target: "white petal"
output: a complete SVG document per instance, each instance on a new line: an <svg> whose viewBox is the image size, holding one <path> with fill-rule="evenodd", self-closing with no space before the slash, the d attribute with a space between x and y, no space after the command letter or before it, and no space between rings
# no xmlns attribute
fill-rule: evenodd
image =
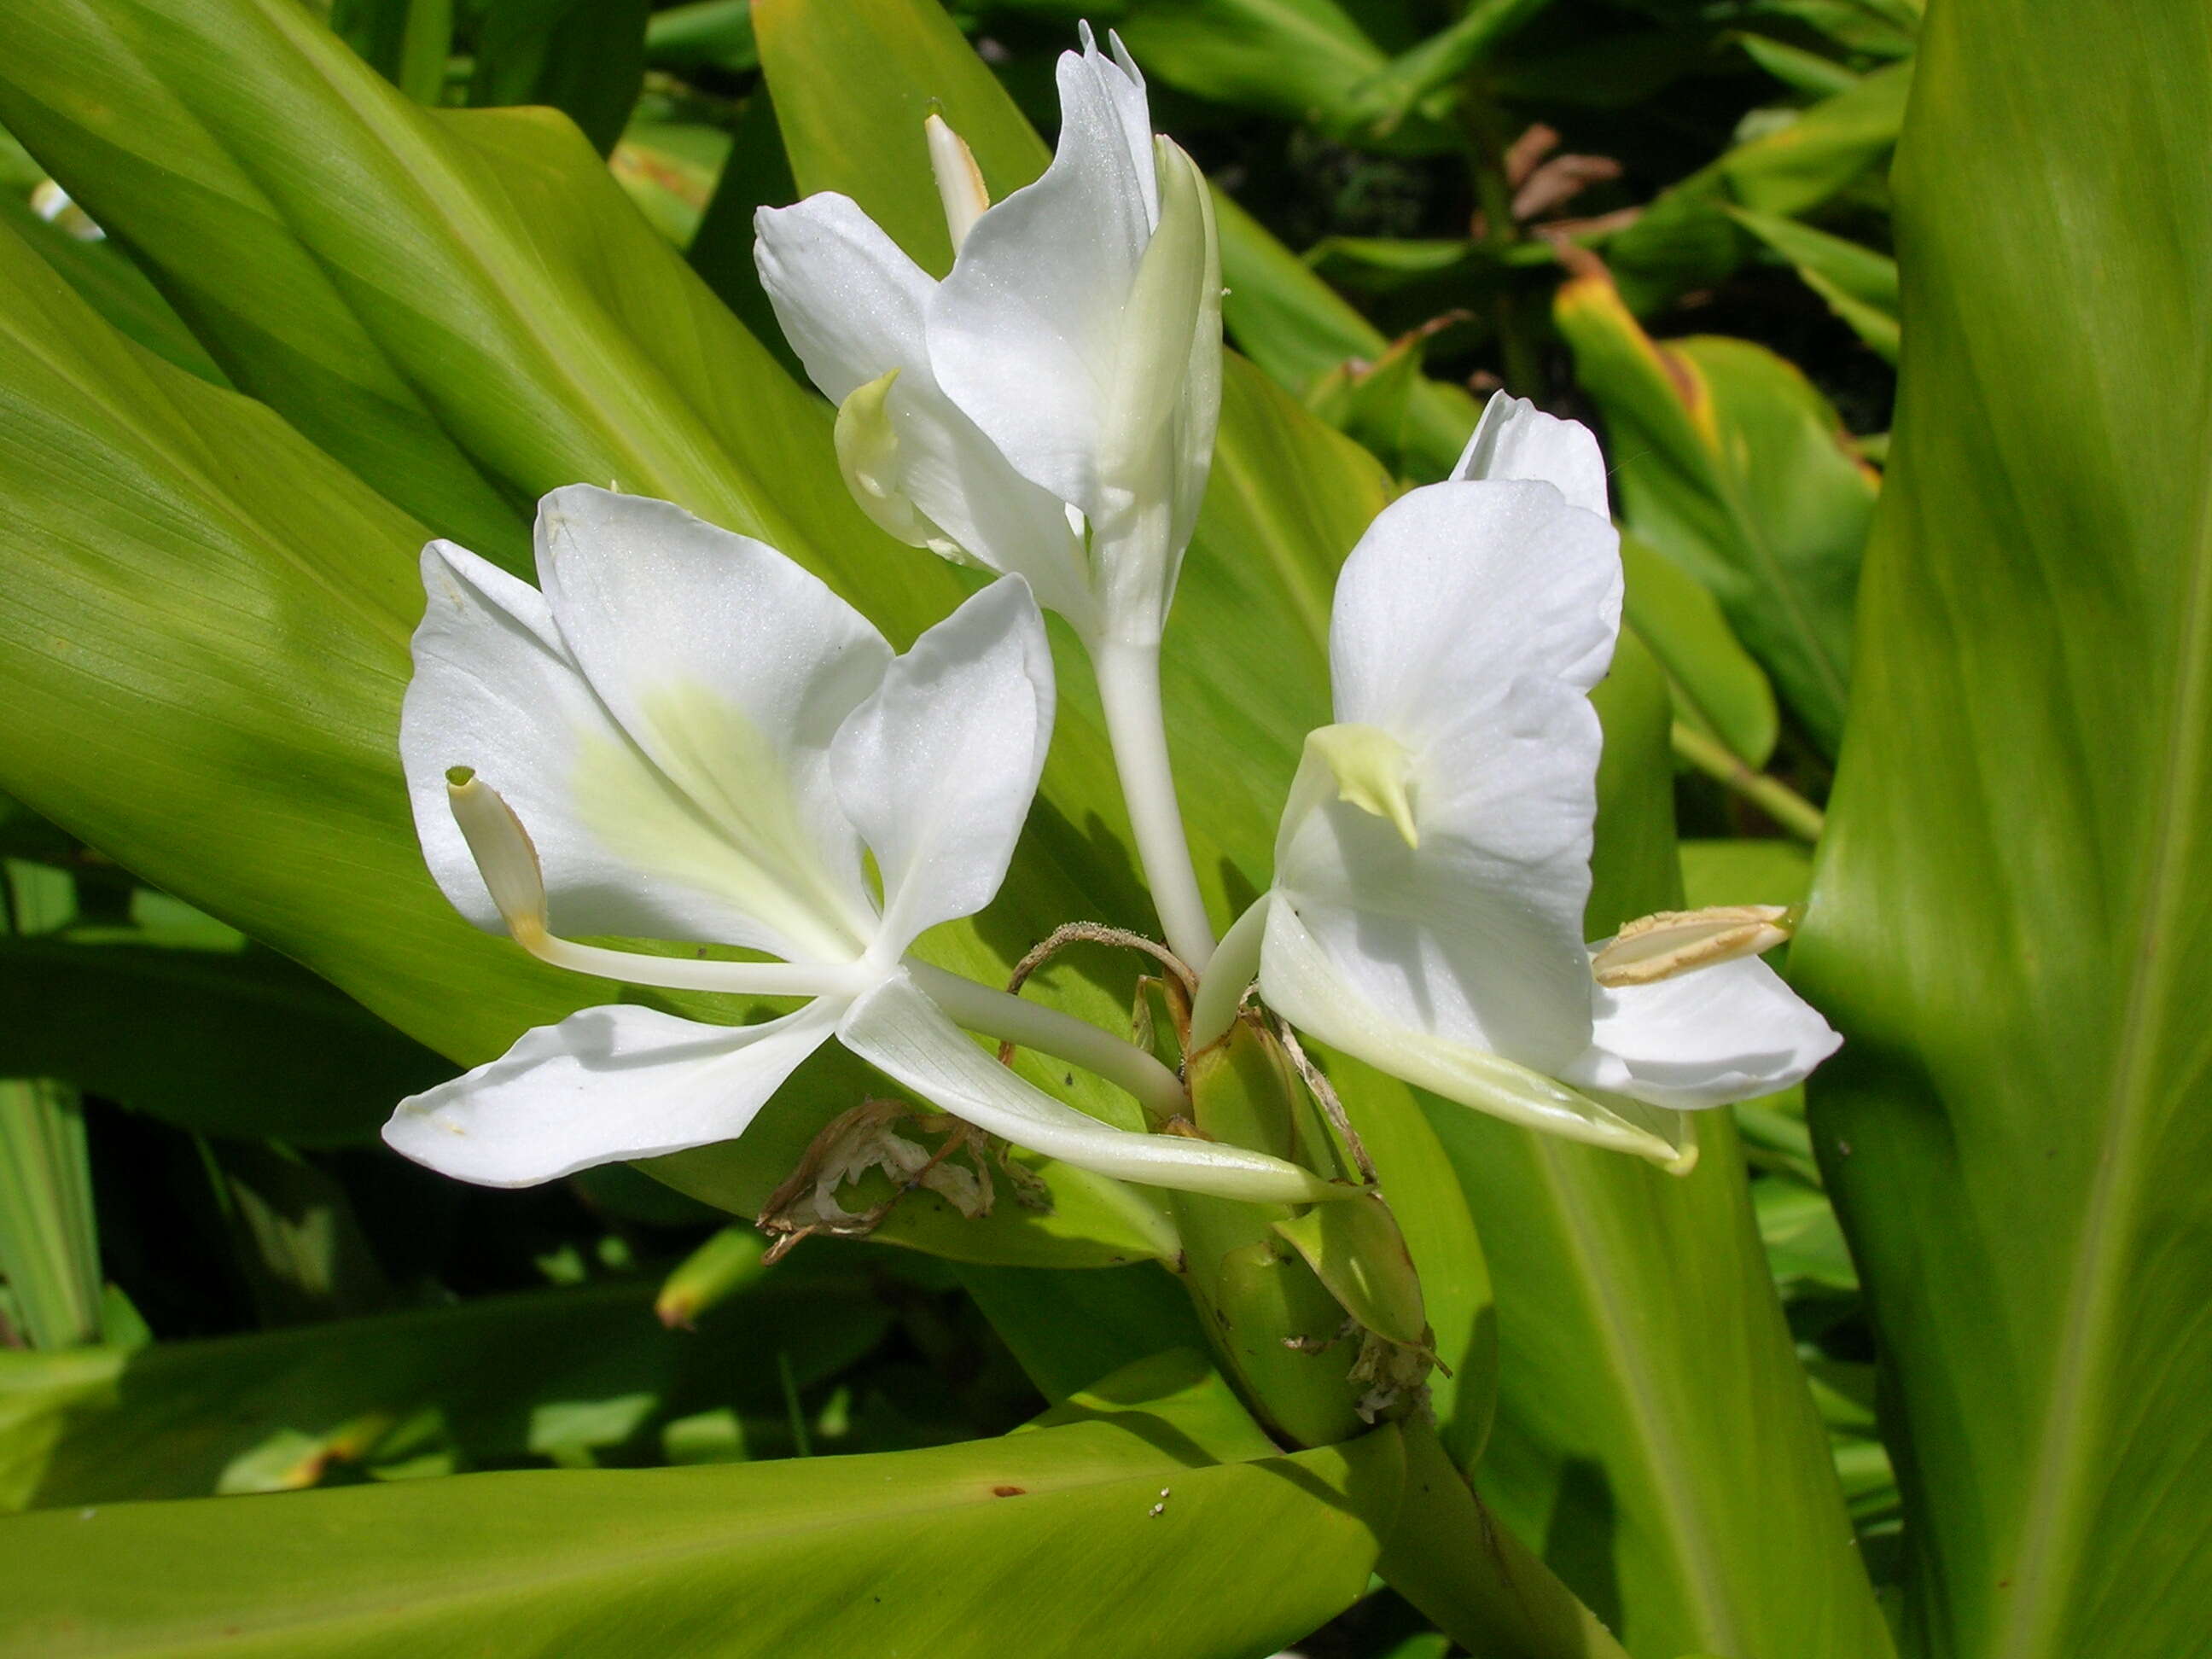
<svg viewBox="0 0 2212 1659"><path fill-rule="evenodd" d="M417 830L430 871L452 903L481 928L505 930L450 809L447 770L471 767L511 806L536 844L555 927L574 933L747 942L760 931L747 909L727 896L748 873L692 805L632 743L583 677L538 591L463 549L436 542L423 551L427 611L413 639L415 669L403 706L400 746ZM653 836L603 833L615 805ZM580 794L577 780L588 766L592 795Z"/></svg>
<svg viewBox="0 0 2212 1659"><path fill-rule="evenodd" d="M837 1030L841 1042L878 1069L928 1101L993 1135L1081 1169L1133 1182L1255 1201L1300 1202L1349 1193L1294 1165L1245 1149L1191 1139L1118 1129L1048 1096L1000 1065L963 1033L902 971L854 1000Z"/></svg>
<svg viewBox="0 0 2212 1659"><path fill-rule="evenodd" d="M1151 160L1154 137L1145 80L1116 33L1109 32L1110 56L1098 52L1094 34L1087 22L1079 25L1082 68L1093 77L1117 121L1123 143L1142 176ZM1159 216L1157 198L1147 194L1148 222L1156 223Z"/></svg>
<svg viewBox="0 0 2212 1659"><path fill-rule="evenodd" d="M1270 901L1260 980L1262 997L1284 1019L1325 1043L1436 1094L1515 1123L1580 1142L1628 1152L1663 1164L1678 1164L1680 1149L1654 1131L1538 1073L1511 1063L1478 1044L1461 1042L1400 1018L1365 997L1364 984L1344 975L1289 905L1279 895Z"/></svg>
<svg viewBox="0 0 2212 1659"><path fill-rule="evenodd" d="M1106 501L1097 466L1103 420L1115 385L1123 340L1122 313L1150 240L1157 187L1149 144L1141 156L1133 152L1111 78L1123 82L1122 71L1095 54L1063 54L1057 69L1063 122L1055 158L1041 178L994 205L975 226L928 308L928 346L939 383L1023 474L1097 521L1123 505Z"/></svg>
<svg viewBox="0 0 2212 1659"><path fill-rule="evenodd" d="M605 1163L658 1155L737 1137L793 1070L830 1036L844 1005L825 998L775 1021L737 1028L708 1025L627 1004L590 1008L525 1034L503 1057L402 1103L383 1131L386 1141L406 1157L455 1178L494 1187L528 1187Z"/></svg>
<svg viewBox="0 0 2212 1659"><path fill-rule="evenodd" d="M625 794L592 753L584 754L572 778L582 813L600 840L639 864L685 870L703 830L717 857L693 879L720 872L724 895L753 925L720 938L799 960L837 960L855 954L874 933L873 907L861 878L858 838L837 806L827 755L836 726L879 684L891 652L875 628L812 574L768 545L709 526L672 504L578 485L556 491L542 502L536 536L544 595L570 653L628 737L692 806L690 827L668 819L652 801ZM571 926L556 911L556 931Z"/></svg>
<svg viewBox="0 0 2212 1659"><path fill-rule="evenodd" d="M1586 425L1547 415L1530 402L1500 391L1492 395L1468 443L1450 475L1453 480L1540 481L1554 485L1571 504L1604 518L1610 517L1606 465L1597 440Z"/></svg>
<svg viewBox="0 0 2212 1659"><path fill-rule="evenodd" d="M818 388L841 405L857 389L896 369L884 404L896 441L896 488L950 539L986 568L1026 575L1042 603L1086 629L1093 614L1085 551L1060 499L1016 471L988 438L939 388L924 341L924 313L935 285L850 198L825 192L787 209L763 209L757 216L756 262L785 332Z"/></svg>
<svg viewBox="0 0 2212 1659"><path fill-rule="evenodd" d="M926 376L925 312L936 284L849 197L824 191L786 208L761 208L755 216L757 267L785 335L816 385L832 402L842 402L854 389L893 368Z"/></svg>
<svg viewBox="0 0 2212 1659"><path fill-rule="evenodd" d="M1841 1037L1763 961L1743 957L1646 985L1595 989L1596 1016L1591 1050L1564 1074L1571 1080L1678 1110L1708 1108L1771 1093L1800 1081L1840 1045Z"/></svg>
<svg viewBox="0 0 2212 1659"><path fill-rule="evenodd" d="M1419 489L1384 510L1352 552L1339 580L1331 634L1337 720L1380 727L1405 744L1416 847L1391 823L1337 798L1337 781L1311 762L1303 766L1278 838L1275 880L1336 969L1394 1021L1548 1073L1573 1060L1590 1041L1589 973L1583 935L1601 732L1586 692L1611 653L1620 574L1613 529L1540 483L1458 483Z"/></svg>
<svg viewBox="0 0 2212 1659"><path fill-rule="evenodd" d="M875 854L884 888L885 914L878 950L893 958L926 927L982 909L999 890L1030 807L1048 745L1054 715L1054 671L1041 616L1027 586L1018 577L1005 577L970 599L891 665L876 693L840 727L831 750L833 774L844 811Z"/></svg>

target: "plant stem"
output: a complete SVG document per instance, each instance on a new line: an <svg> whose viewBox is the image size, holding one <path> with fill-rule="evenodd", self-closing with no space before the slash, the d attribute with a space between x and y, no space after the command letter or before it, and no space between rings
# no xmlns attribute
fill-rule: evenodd
<svg viewBox="0 0 2212 1659"><path fill-rule="evenodd" d="M1395 1523L1376 1565L1383 1578L1455 1641L1489 1659L1629 1659L1626 1651L1604 1626L1533 1553L1483 1508L1425 1422L1410 1419L1401 1425L1407 1462L1405 1488Z"/></svg>
<svg viewBox="0 0 2212 1659"><path fill-rule="evenodd" d="M918 987L962 1027L1061 1059L1101 1077L1133 1096L1154 1120L1162 1121L1188 1115L1188 1103L1181 1079L1150 1052L1075 1017L910 958L904 965Z"/></svg>
<svg viewBox="0 0 2212 1659"><path fill-rule="evenodd" d="M1822 811L1778 780L1752 769L1722 743L1684 721L1674 722L1669 738L1675 756L1763 810L1779 826L1807 842L1818 842L1826 823Z"/></svg>
<svg viewBox="0 0 2212 1659"><path fill-rule="evenodd" d="M1139 855L1168 944L1194 971L1202 972L1214 949L1214 939L1204 905L1180 813L1167 746L1160 693L1158 645L1106 641L1092 647L1091 654L1112 747Z"/></svg>

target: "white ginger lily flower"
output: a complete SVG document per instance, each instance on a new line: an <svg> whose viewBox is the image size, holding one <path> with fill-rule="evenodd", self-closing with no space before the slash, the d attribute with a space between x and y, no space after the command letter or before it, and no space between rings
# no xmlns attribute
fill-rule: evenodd
<svg viewBox="0 0 2212 1659"><path fill-rule="evenodd" d="M1038 610L1018 576L989 586L897 657L874 628L808 572L763 544L717 529L668 504L576 485L546 497L536 524L538 590L447 542L424 550L428 611L417 632L400 738L420 838L440 887L467 918L556 964L637 985L812 1000L793 1012L750 1025L711 1025L632 1004L593 1007L524 1035L504 1057L402 1103L384 1132L397 1150L444 1173L485 1185L521 1187L614 1160L644 1158L735 1137L806 1056L832 1036L901 1084L985 1131L1091 1170L1154 1184L1278 1200L1322 1195L1310 1173L1243 1149L1115 1128L1046 1095L994 1063L953 1020L1052 1048L1167 1109L1182 1098L1173 1075L1133 1044L904 957L917 934L983 907L1000 886L1035 789L1052 726L1054 679ZM745 946L781 960L735 963L576 945L553 930ZM880 902L865 874L864 848L881 873Z"/></svg>
<svg viewBox="0 0 2212 1659"><path fill-rule="evenodd" d="M1089 643L1157 644L1206 480L1221 395L1220 276L1210 198L1200 169L1175 143L1152 134L1144 81L1116 38L1103 54L1085 26L1081 52L1063 53L1057 70L1063 122L1054 160L1039 179L992 206L966 146L934 116L927 135L957 258L942 283L924 273L849 198L827 192L757 215L758 269L787 336L817 386L839 405L837 452L855 497L883 528L910 544L1029 579L1042 605L1065 616Z"/></svg>
<svg viewBox="0 0 2212 1659"><path fill-rule="evenodd" d="M1601 728L1588 694L1608 667L1620 627L1622 580L1601 453L1589 431L1501 394L1493 399L1450 481L1412 491L1379 515L1342 568L1330 629L1335 724L1311 735L1278 834L1274 886L1222 943L1195 1041L1249 981L1255 951L1261 996L1291 1024L1409 1082L1521 1124L1687 1168L1677 1113L1772 1092L1802 1079L1840 1042L1823 1019L1748 951L1787 937L1776 927L1684 927L1683 973L1638 983L1599 983L1581 927L1589 895Z"/></svg>

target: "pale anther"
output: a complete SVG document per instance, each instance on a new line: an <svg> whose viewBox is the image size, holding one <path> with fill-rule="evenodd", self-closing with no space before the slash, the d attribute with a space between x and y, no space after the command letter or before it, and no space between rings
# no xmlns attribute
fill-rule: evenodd
<svg viewBox="0 0 2212 1659"><path fill-rule="evenodd" d="M1763 953L1790 939L1797 917L1792 910L1772 905L1722 906L1686 912L1661 912L1628 923L1593 957L1593 973L1600 984L1613 988L1653 983L1695 969Z"/></svg>

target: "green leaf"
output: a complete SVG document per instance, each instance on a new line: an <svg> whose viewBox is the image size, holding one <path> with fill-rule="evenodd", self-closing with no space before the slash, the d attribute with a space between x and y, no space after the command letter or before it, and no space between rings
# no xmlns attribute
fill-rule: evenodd
<svg viewBox="0 0 2212 1659"><path fill-rule="evenodd" d="M1575 352L1578 377L1604 412L1621 516L1629 529L1709 589L1744 644L1774 677L1792 710L1830 753L1840 735L1849 678L1854 589L1879 481L1853 453L1835 413L1795 367L1752 343L1707 336L1658 344L1644 334L1601 270L1576 276L1559 291L1554 315Z"/></svg>
<svg viewBox="0 0 2212 1659"><path fill-rule="evenodd" d="M1806 848L1793 842L1767 839L1685 841L1680 845L1685 906L1692 908L1753 903L1790 906L1804 902L1810 886L1810 857Z"/></svg>
<svg viewBox="0 0 2212 1659"><path fill-rule="evenodd" d="M87 241L40 217L26 204L0 197L0 223L10 228L60 272L102 318L131 339L214 384L227 384L222 373L144 275L110 240Z"/></svg>
<svg viewBox="0 0 2212 1659"><path fill-rule="evenodd" d="M179 878L169 884L361 993L404 1028L465 1048L470 1029L547 1006L549 992L589 999L454 917L424 878L406 832L394 744L420 528L259 406L149 356L108 331L46 265L0 233L0 472L9 511L0 516L1 678L11 717L0 729L0 761L18 795L131 867ZM470 988L465 1006L436 988L444 981Z"/></svg>
<svg viewBox="0 0 2212 1659"><path fill-rule="evenodd" d="M489 0L477 25L474 74L469 102L478 105L548 105L568 113L602 155L611 152L627 124L641 84L645 64L648 0Z"/></svg>
<svg viewBox="0 0 2212 1659"><path fill-rule="evenodd" d="M1328 113L1339 131L1377 138L1389 138L1427 100L1454 87L1495 47L1546 8L1550 0L1474 0L1452 23L1401 55L1367 79Z"/></svg>
<svg viewBox="0 0 2212 1659"><path fill-rule="evenodd" d="M1849 88L1861 77L1854 70L1829 58L1767 35L1741 31L1731 37L1759 66L1796 91L1816 98L1824 98Z"/></svg>
<svg viewBox="0 0 2212 1659"><path fill-rule="evenodd" d="M1224 289L1222 313L1230 338L1279 384L1304 398L1321 382L1354 362L1374 363L1390 351L1391 341L1230 197L1217 189L1214 195ZM1472 432L1480 410L1463 386L1414 376L1395 439L1407 474L1430 482L1446 476Z"/></svg>
<svg viewBox="0 0 2212 1659"><path fill-rule="evenodd" d="M1899 351L1899 276L1895 260L1874 250L1787 218L1738 209L1730 216L1796 268L1799 275L1869 347L1893 364Z"/></svg>
<svg viewBox="0 0 2212 1659"><path fill-rule="evenodd" d="M175 950L135 943L80 943L64 939L0 939L0 1071L56 1077L191 1130L231 1136L276 1135L303 1145L337 1144L372 1136L399 1098L449 1076L450 1066L289 962L267 951Z"/></svg>
<svg viewBox="0 0 2212 1659"><path fill-rule="evenodd" d="M373 67L419 102L437 103L443 87L453 23L453 0L334 0L330 10L331 27Z"/></svg>
<svg viewBox="0 0 2212 1659"><path fill-rule="evenodd" d="M333 1176L287 1148L234 1141L204 1152L210 1176L221 1183L222 1208L257 1314L264 1325L276 1326L382 1311L396 1299L361 1227L347 1190Z"/></svg>
<svg viewBox="0 0 2212 1659"><path fill-rule="evenodd" d="M753 217L759 206L787 206L799 195L784 152L769 93L763 81L750 94L731 133L730 147L708 204L687 248L687 260L725 304L794 378L804 371L780 331L753 258Z"/></svg>
<svg viewBox="0 0 2212 1659"><path fill-rule="evenodd" d="M1886 65L1814 104L1783 126L1737 146L1658 197L1636 222L1608 241L1606 253L1632 310L1644 315L1690 289L1718 283L1739 265L1749 245L1726 212L1731 205L1785 218L1809 214L1871 173L1894 148L1913 71L1909 62Z"/></svg>
<svg viewBox="0 0 2212 1659"><path fill-rule="evenodd" d="M1764 672L1740 643L1711 592L1686 572L1632 533L1622 536L1621 550L1626 575L1626 621L1665 669L1677 714L1711 732L1745 764L1755 769L1765 765L1778 735L1778 715L1771 684Z"/></svg>
<svg viewBox="0 0 2212 1659"><path fill-rule="evenodd" d="M78 1510L0 1522L11 1618L0 1652L93 1655L225 1649L301 1656L460 1651L487 1655L635 1655L642 1640L657 1654L873 1654L922 1647L946 1656L1262 1653L1303 1636L1362 1594L1403 1477L1403 1450L1393 1429L1340 1448L1246 1462L1216 1462L1224 1391L1202 1381L1164 1399L1102 1398L1077 1420L960 1446L886 1455L690 1469L487 1474L260 1499Z"/></svg>
<svg viewBox="0 0 2212 1659"><path fill-rule="evenodd" d="M653 12L647 25L645 37L647 58L655 66L683 70L709 67L739 75L757 67L758 57L754 32L751 0L691 0Z"/></svg>
<svg viewBox="0 0 2212 1659"><path fill-rule="evenodd" d="M1113 24L1148 76L1209 102L1301 120L1335 111L1363 81L1382 70L1389 59L1335 0L1132 0Z"/></svg>
<svg viewBox="0 0 2212 1659"><path fill-rule="evenodd" d="M49 1079L0 1078L0 1279L4 1279L22 1336L37 1349L64 1348L98 1340L101 1333L101 1277L84 1126L76 1091Z"/></svg>
<svg viewBox="0 0 2212 1659"><path fill-rule="evenodd" d="M1906 321L1896 443L1860 607L1864 654L1812 907L1792 969L1847 1039L1812 1089L1815 1142L1858 1260L1876 1330L1904 1491L1905 1626L1919 1652L2002 1659L2182 1653L2212 1624L2212 1441L2203 1434L2203 1378L2212 1368L2212 1050L2206 1043L2202 967L2212 941L2203 873L2212 861L2212 546L2204 490L2212 417L2193 392L2205 348L2201 300L2212 276L2212 185L2195 160L2212 140L2204 15L2152 3L2055 17L2003 1L1932 9L1896 180Z"/></svg>
<svg viewBox="0 0 2212 1659"><path fill-rule="evenodd" d="M1182 1285L1163 1267L1144 1262L1112 1273L962 1264L959 1280L1040 1390L1056 1406L1094 1380L1169 1346L1203 1352L1207 1340Z"/></svg>
<svg viewBox="0 0 2212 1659"><path fill-rule="evenodd" d="M858 1275L817 1270L794 1260L701 1318L696 1333L666 1330L653 1316L651 1287L632 1282L514 1296L238 1337L41 1356L0 1353L0 1510L291 1489L437 1451L462 1468L540 1462L556 1450L636 1458L660 1424L712 1407L781 1418L783 1362L801 1388L842 1370L880 1340L890 1315Z"/></svg>

